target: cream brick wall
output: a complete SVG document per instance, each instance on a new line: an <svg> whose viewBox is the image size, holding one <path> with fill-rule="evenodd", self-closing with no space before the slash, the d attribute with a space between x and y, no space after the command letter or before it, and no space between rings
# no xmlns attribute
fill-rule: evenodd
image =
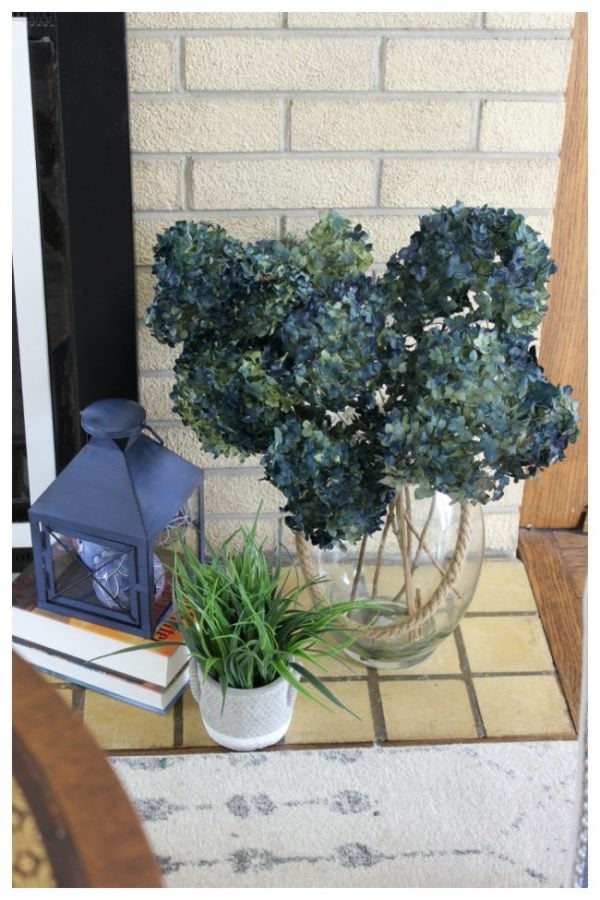
<svg viewBox="0 0 600 900"><path fill-rule="evenodd" d="M152 248L160 231L180 218L217 221L243 241L301 233L315 221L320 209L335 207L366 228L373 242L376 273L418 226L418 215L455 200L511 206L526 214L528 222L550 242L564 114L564 99L571 48L572 13L318 12L271 12L128 13L128 41L140 390L150 420L162 434L168 446L206 468L207 534L218 542L263 503L263 533L273 542L277 534L281 495L263 480L258 457L243 461L204 453L193 433L174 416L170 396L176 352L153 341L142 321L153 293ZM515 555L521 485L511 487L502 501L486 508L487 551L492 555Z"/></svg>

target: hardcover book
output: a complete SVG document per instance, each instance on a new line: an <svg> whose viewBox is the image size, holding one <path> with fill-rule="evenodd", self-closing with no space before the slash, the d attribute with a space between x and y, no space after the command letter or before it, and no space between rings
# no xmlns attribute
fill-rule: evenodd
<svg viewBox="0 0 600 900"><path fill-rule="evenodd" d="M78 660L55 651L46 650L29 643L15 640L13 644L14 650L35 667L51 675L148 710L157 713L166 713L182 693L189 681L189 667L187 661L167 686L162 686L116 673L105 669L98 665L91 666Z"/></svg>
<svg viewBox="0 0 600 900"><path fill-rule="evenodd" d="M149 643L148 639L82 620L37 608L35 579L33 566L29 566L13 583L12 633L14 641L29 644L45 652L62 654L88 667L101 656L130 647ZM98 661L101 668L116 675L127 676L166 689L181 671L189 658L189 652L183 642L178 646L161 646L161 642L182 640L173 618L169 619L160 626L154 637L156 647L111 656Z"/></svg>

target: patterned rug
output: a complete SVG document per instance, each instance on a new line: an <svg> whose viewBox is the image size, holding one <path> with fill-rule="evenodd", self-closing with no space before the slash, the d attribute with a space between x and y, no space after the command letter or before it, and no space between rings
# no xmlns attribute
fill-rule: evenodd
<svg viewBox="0 0 600 900"><path fill-rule="evenodd" d="M136 808L161 865L166 887L305 887L564 887L574 831L577 749L576 741L429 746L397 748L363 748L111 758L112 764Z"/></svg>

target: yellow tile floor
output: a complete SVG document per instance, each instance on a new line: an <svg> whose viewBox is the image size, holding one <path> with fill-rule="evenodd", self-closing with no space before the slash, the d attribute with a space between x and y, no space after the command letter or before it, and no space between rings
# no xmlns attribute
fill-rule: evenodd
<svg viewBox="0 0 600 900"><path fill-rule="evenodd" d="M482 741L489 739L560 739L576 737L524 567L519 561L485 561L476 595L459 628L423 663L410 669L377 671L348 660L348 665L330 660L326 677L337 696L360 718L355 718L342 711L330 712L300 696L297 701L290 729L279 748L323 745L413 742ZM51 679L65 700L80 714L100 745L109 752L129 753L210 751L218 748L204 731L197 706L188 690L166 715L156 715L86 689Z"/></svg>

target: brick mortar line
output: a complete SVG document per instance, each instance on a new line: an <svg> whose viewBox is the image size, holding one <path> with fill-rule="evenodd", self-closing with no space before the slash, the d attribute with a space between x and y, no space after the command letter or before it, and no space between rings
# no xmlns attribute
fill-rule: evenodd
<svg viewBox="0 0 600 900"><path fill-rule="evenodd" d="M558 40L572 40L572 30L564 29L497 29L475 26L459 29L437 29L366 27L362 28L285 28L280 26L271 28L220 28L208 29L162 28L158 29L127 27L126 32L127 37L162 38L184 37L205 39L219 37L239 38L258 37L289 40L310 38L349 39L357 38L372 39L379 36L397 38L442 40L442 39L467 40L476 40L495 39L504 41L541 40L549 41Z"/></svg>
<svg viewBox="0 0 600 900"><path fill-rule="evenodd" d="M240 513L233 512L231 513L205 513L204 520L215 523L217 522L246 521L253 522L257 513L239 512ZM281 513L277 512L266 512L261 512L260 521L268 520L270 522L275 522L281 519Z"/></svg>
<svg viewBox="0 0 600 900"><path fill-rule="evenodd" d="M306 208L238 209L196 209L192 211L198 215L243 218L269 218L279 216L308 218L317 214L321 207ZM430 214L433 207L369 207L342 207L341 211L350 216L356 215L390 217L415 217ZM139 210L134 212L134 217L139 221L153 221L156 217L175 220L182 210ZM549 216L553 215L553 209L548 207L514 207L515 211L525 216ZM152 263L139 264L139 268L150 268Z"/></svg>
<svg viewBox="0 0 600 900"><path fill-rule="evenodd" d="M484 101L480 99L474 104L472 131L472 143L474 152L481 152L480 147L481 121L482 121L483 107Z"/></svg>
<svg viewBox="0 0 600 900"><path fill-rule="evenodd" d="M183 199L186 210L190 210L194 208L193 174L193 161L190 156L186 156L184 167L185 179L185 185L184 183L185 193Z"/></svg>
<svg viewBox="0 0 600 900"><path fill-rule="evenodd" d="M383 161L381 158L374 167L374 206L377 208L381 208L381 198L383 175Z"/></svg>
<svg viewBox="0 0 600 900"><path fill-rule="evenodd" d="M240 477L260 477L262 481L264 474L264 469L256 466L248 466L244 468L228 467L218 467L212 468L208 467L204 467L204 473L209 479L222 476L231 478Z"/></svg>
<svg viewBox="0 0 600 900"><path fill-rule="evenodd" d="M216 100L229 101L237 99L255 100L276 99L289 99L319 101L329 100L370 101L376 99L418 101L444 100L451 102L485 99L504 101L558 102L564 101L565 93L558 91L543 92L511 91L432 91L356 90L284 90L280 89L264 90L233 90L185 90L181 92L137 91L129 91L130 100L139 99L146 102L176 100Z"/></svg>
<svg viewBox="0 0 600 900"><path fill-rule="evenodd" d="M387 41L384 36L380 36L375 44L374 59L374 89L377 91L383 91L385 88L385 64Z"/></svg>
<svg viewBox="0 0 600 900"><path fill-rule="evenodd" d="M179 94L185 92L185 41L181 38L177 38L174 43L173 58L172 62L174 83L174 91Z"/></svg>
<svg viewBox="0 0 600 900"><path fill-rule="evenodd" d="M292 148L292 106L293 100L288 98L281 101L283 106L282 121L282 137L283 141L282 146L283 151L287 153L291 152Z"/></svg>
<svg viewBox="0 0 600 900"><path fill-rule="evenodd" d="M489 151L449 150L415 150L397 151L375 150L285 151L278 150L260 151L222 151L192 152L183 150L179 151L145 151L133 150L131 154L133 161L176 161L184 157L188 157L195 162L210 161L236 161L259 160L273 161L290 160L351 160L356 159L373 161L403 159L430 160L521 161L559 160L559 148L555 151Z"/></svg>

